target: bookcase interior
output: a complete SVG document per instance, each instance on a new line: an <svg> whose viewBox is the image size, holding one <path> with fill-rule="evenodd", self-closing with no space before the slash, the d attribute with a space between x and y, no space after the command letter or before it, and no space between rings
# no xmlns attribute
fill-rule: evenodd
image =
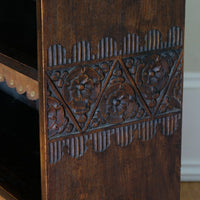
<svg viewBox="0 0 200 200"><path fill-rule="evenodd" d="M2 92L0 92L1 105L0 122L1 120L0 133L0 186L20 200L41 200L40 168L40 163L39 140L39 125L38 112L26 105L14 99L10 96Z"/></svg>
<svg viewBox="0 0 200 200"><path fill-rule="evenodd" d="M1 1L0 12L0 25L1 29L0 34L0 52L19 61L32 67L37 68L37 40L36 17L36 0L17 0L19 1L11 0Z"/></svg>

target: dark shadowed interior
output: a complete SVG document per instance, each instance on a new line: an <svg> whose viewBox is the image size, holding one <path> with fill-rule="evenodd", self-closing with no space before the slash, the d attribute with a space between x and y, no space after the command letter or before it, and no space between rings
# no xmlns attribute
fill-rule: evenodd
<svg viewBox="0 0 200 200"><path fill-rule="evenodd" d="M39 141L39 125L38 112L24 104L9 96L4 93L0 92L1 105L0 114L0 122L1 120L0 130L0 185L9 192L11 193L20 200L40 200L41 187L40 180L40 164Z"/></svg>
<svg viewBox="0 0 200 200"><path fill-rule="evenodd" d="M16 1L14 0L7 0L5 1L1 1L0 10L0 52L18 60L21 62L36 68L37 66L37 44L36 21L36 2L33 0L20 0Z"/></svg>

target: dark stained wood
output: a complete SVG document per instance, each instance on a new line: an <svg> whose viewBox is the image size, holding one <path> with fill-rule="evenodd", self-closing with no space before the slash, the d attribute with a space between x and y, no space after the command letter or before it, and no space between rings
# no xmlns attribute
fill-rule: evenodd
<svg viewBox="0 0 200 200"><path fill-rule="evenodd" d="M2 107L1 111L0 146L0 183L7 190L11 192L19 199L40 199L40 185L38 181L41 177L42 200L146 200L178 200L180 196L180 159L183 79L183 51L185 4L185 0L80 0L37 0L37 13L35 9L35 1L22 0L16 3L8 0L3 2L0 9L0 24L2 28L0 35L3 39L0 43L0 60L1 66L6 66L17 73L21 73L35 80L39 80L40 86L40 120L40 155L38 151L38 136L36 128L38 119L37 112L23 105L0 93ZM39 78L37 79L37 70L30 68L38 66ZM39 159L41 159L41 173L39 169ZM36 31L38 36L38 41L36 46ZM37 32L35 21L37 16Z"/></svg>
<svg viewBox="0 0 200 200"><path fill-rule="evenodd" d="M96 152L88 145L88 149L84 156L79 158L73 158L65 152L66 155L58 162L49 166L49 199L98 199L115 199L128 200L137 199L148 200L152 199L159 200L179 199L180 185L179 176L180 178L180 135L178 130L174 136L167 138L161 135L158 129L158 133L151 141L147 142L135 140L132 144L127 147L116 146L115 136L111 138L111 147L103 152Z"/></svg>
<svg viewBox="0 0 200 200"><path fill-rule="evenodd" d="M0 54L0 63L1 63L9 67L10 68L14 69L14 70L23 74L35 80L38 80L38 71L35 69L23 63L19 62L19 61L8 56L1 53Z"/></svg>
<svg viewBox="0 0 200 200"><path fill-rule="evenodd" d="M166 38L166 34L169 28L173 26L184 26L184 11L185 1L183 0L176 1L170 0L169 1L163 0L157 0L150 2L147 0L137 1L139 0L129 0L103 1L99 0L95 1L85 0L80 2L67 0L59 0L55 1L43 1L44 16L44 39L45 37L44 49L47 50L52 44L61 44L66 48L67 56L69 58L72 54L72 47L78 42L83 40L91 43L94 52L96 52L97 44L103 37L113 37L122 47L122 39L129 33L135 33L144 36L144 34L153 29L157 29L163 33L163 37ZM45 55L44 54L45 59L47 51L44 51Z"/></svg>
<svg viewBox="0 0 200 200"><path fill-rule="evenodd" d="M40 128L41 150L42 186L42 196L44 200L76 200L102 200L106 199L147 200L178 200L180 189L180 156L181 140L183 51L185 0L156 0L152 1L142 0L100 0L94 1L84 0L80 1L60 0L40 0L38 4L38 55L40 89Z"/></svg>

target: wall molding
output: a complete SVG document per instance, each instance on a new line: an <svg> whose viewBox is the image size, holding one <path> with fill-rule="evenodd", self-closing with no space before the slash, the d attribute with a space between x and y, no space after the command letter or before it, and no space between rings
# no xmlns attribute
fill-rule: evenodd
<svg viewBox="0 0 200 200"><path fill-rule="evenodd" d="M184 75L184 88L187 89L198 89L196 88L200 89L200 72L185 72Z"/></svg>
<svg viewBox="0 0 200 200"><path fill-rule="evenodd" d="M192 162L187 162L183 163L185 162L182 163L181 172L181 181L192 181L190 182L195 181L200 181L200 161L198 162L194 161Z"/></svg>
<svg viewBox="0 0 200 200"><path fill-rule="evenodd" d="M200 95L200 72L185 72L184 75L184 90L183 108L184 106L183 113L183 119L184 125L183 123L182 144L182 155L181 176L181 181L196 181L200 181L200 158L198 153L200 150L197 140L199 140L199 136L198 121L193 119L199 119L200 117L199 113L198 100L200 98L199 93Z"/></svg>

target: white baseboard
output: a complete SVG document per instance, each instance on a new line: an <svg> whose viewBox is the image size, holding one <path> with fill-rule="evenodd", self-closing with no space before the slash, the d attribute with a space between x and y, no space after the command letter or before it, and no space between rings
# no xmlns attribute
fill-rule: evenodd
<svg viewBox="0 0 200 200"><path fill-rule="evenodd" d="M182 158L181 177L181 181L200 181L200 147L199 143L200 137L199 131L200 113L199 100L200 102L200 73L196 72L185 72L184 75L184 93L183 98L183 118L182 141Z"/></svg>
<svg viewBox="0 0 200 200"><path fill-rule="evenodd" d="M186 182L193 182L200 181L200 162L196 162L191 163L183 163L181 169L181 181Z"/></svg>

